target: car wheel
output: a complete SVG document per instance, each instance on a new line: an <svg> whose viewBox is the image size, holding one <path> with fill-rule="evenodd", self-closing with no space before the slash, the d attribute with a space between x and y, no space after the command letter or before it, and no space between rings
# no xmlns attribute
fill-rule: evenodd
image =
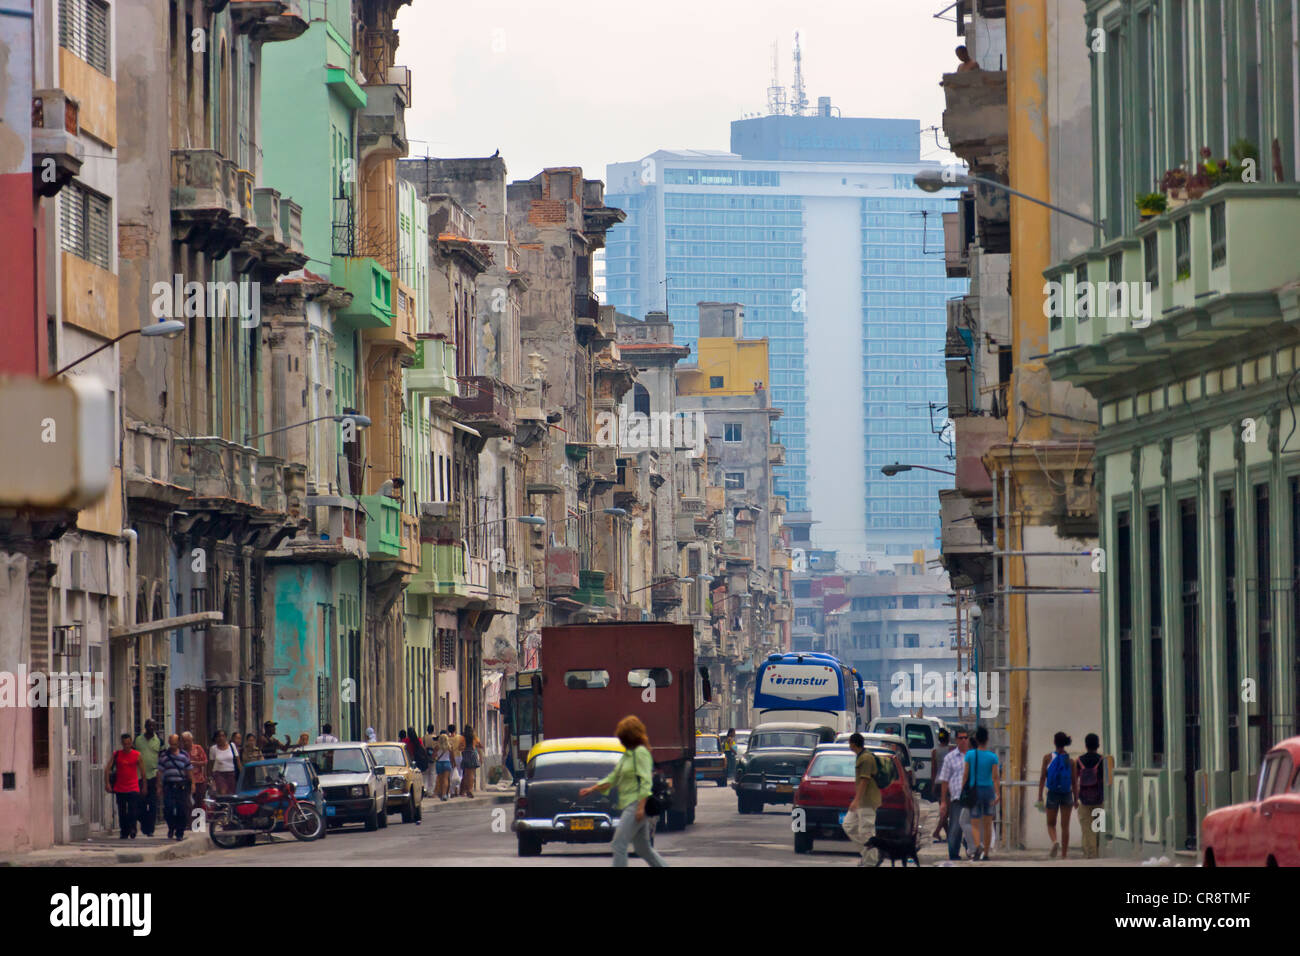
<svg viewBox="0 0 1300 956"><path fill-rule="evenodd" d="M1217 866L1213 849L1211 848L1207 848L1205 853L1204 866L1213 868Z"/></svg>
<svg viewBox="0 0 1300 956"><path fill-rule="evenodd" d="M374 831L379 829L381 817L377 810L372 812L365 818L364 825L366 831Z"/></svg>
<svg viewBox="0 0 1300 956"><path fill-rule="evenodd" d="M530 857L542 855L542 842L539 837L531 834L518 834L518 856L523 857Z"/></svg>
<svg viewBox="0 0 1300 956"><path fill-rule="evenodd" d="M800 854L805 854L811 852L814 840L811 834L806 832L796 832L794 835L794 852Z"/></svg>
<svg viewBox="0 0 1300 956"><path fill-rule="evenodd" d="M412 787L407 796L407 800L401 810L402 819L403 823L411 823L415 821L416 817L414 805L414 788Z"/></svg>
<svg viewBox="0 0 1300 956"><path fill-rule="evenodd" d="M388 817L389 813L386 801L379 812L378 819L378 827L382 829L386 828L388 824Z"/></svg>
<svg viewBox="0 0 1300 956"><path fill-rule="evenodd" d="M716 781L717 787L725 787L727 784L727 780L724 778L720 778Z"/></svg>

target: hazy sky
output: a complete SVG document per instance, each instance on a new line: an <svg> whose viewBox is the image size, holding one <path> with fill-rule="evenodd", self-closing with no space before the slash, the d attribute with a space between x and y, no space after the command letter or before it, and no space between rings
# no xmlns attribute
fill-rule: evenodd
<svg viewBox="0 0 1300 956"><path fill-rule="evenodd" d="M604 178L606 163L633 160L662 147L729 149L729 123L746 113L765 112L774 40L779 42L780 84L791 87L793 35L799 30L805 87L810 103L827 94L846 116L920 119L922 128L940 125L943 102L940 75L955 68L956 25L933 17L949 0L533 0L416 0L398 15L398 63L412 68L413 104L406 114L411 156L484 156L500 148L512 180L530 178L546 166L581 165L589 178ZM922 133L922 158L948 160L932 133Z"/></svg>

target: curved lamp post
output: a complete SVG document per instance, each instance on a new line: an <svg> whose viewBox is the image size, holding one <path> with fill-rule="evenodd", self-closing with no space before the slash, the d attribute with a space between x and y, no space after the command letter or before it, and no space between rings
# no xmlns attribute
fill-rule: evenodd
<svg viewBox="0 0 1300 956"><path fill-rule="evenodd" d="M914 184L923 191L934 193L946 188L963 187L977 184L1002 191L1050 209L1100 230L1105 230L1104 222L1095 220L1016 190L1003 183L983 177L931 168L927 168L917 172L914 176Z"/></svg>
<svg viewBox="0 0 1300 956"><path fill-rule="evenodd" d="M896 462L893 464L882 466L880 470L885 476L892 477L901 472L913 470L924 470L938 473L954 477L956 477L955 472L953 472L922 465L910 464L904 464Z"/></svg>
<svg viewBox="0 0 1300 956"><path fill-rule="evenodd" d="M160 337L169 339L174 338L184 331L185 326L183 322L173 319L160 321L156 323L128 330L61 368L49 375L47 380L52 380L93 356L132 335L138 334L148 338Z"/></svg>
<svg viewBox="0 0 1300 956"><path fill-rule="evenodd" d="M352 421L356 428L365 428L371 426L371 419L367 416L358 413L356 414L326 415L301 422L283 426L259 433L244 436L243 442L246 446L251 441L264 436L311 424L322 421L329 420L340 423Z"/></svg>

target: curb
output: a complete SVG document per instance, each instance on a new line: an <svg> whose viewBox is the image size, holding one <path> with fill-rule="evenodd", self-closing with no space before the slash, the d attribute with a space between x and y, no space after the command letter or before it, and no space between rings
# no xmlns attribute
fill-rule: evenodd
<svg viewBox="0 0 1300 956"><path fill-rule="evenodd" d="M137 849L118 849L80 848L42 859L37 854L54 852L55 848L9 858L0 858L0 867L86 867L127 864L150 864L192 858L215 849L205 833L190 832L185 840L166 845ZM446 812L454 808L509 804L514 800L513 791L481 792L476 797L451 799L445 803L436 800L424 809L429 813Z"/></svg>

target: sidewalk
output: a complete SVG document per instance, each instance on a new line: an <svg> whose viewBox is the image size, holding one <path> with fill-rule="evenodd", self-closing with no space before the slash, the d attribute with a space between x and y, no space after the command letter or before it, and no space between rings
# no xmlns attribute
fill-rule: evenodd
<svg viewBox="0 0 1300 956"><path fill-rule="evenodd" d="M183 841L168 840L165 836L166 823L159 823L153 837L138 836L134 839L120 840L116 833L94 836L78 844L58 845L47 849L0 857L0 867L46 866L51 867L105 866L120 864L149 864L188 858L203 854L215 848L205 832L188 831ZM507 804L513 800L514 786L490 785L482 788L473 799L457 798L443 802L426 794L422 807L424 816L485 802L489 804Z"/></svg>

